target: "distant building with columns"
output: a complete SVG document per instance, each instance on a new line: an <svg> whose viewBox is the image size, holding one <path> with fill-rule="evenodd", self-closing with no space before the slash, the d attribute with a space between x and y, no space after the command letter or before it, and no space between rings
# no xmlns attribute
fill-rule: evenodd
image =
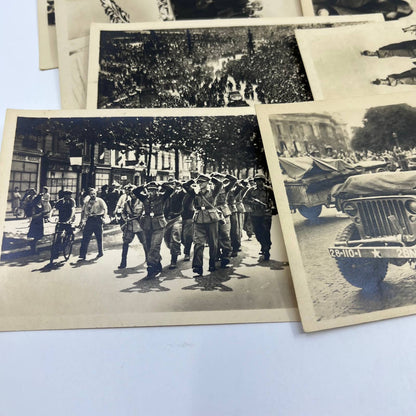
<svg viewBox="0 0 416 416"><path fill-rule="evenodd" d="M350 136L348 132L346 123L337 120L333 115L313 113L307 113L303 114L294 114L270 115L270 121L276 149L279 154L287 156L297 156L309 154L313 152L318 152L322 156L326 156L326 151L329 146L334 150L338 152L350 152Z"/></svg>

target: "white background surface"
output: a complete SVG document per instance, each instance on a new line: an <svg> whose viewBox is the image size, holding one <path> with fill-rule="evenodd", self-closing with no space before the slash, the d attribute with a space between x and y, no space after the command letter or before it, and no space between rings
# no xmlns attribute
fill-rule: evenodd
<svg viewBox="0 0 416 416"><path fill-rule="evenodd" d="M312 334L304 334L299 323L155 328L0 333L0 416L27 415L33 416L92 415L222 415L415 415L416 357L416 316ZM0 45L1 51L0 128L4 123L5 108L38 109L59 109L58 70L39 72L35 0L4 1L0 18ZM0 300L7 295L0 287Z"/></svg>

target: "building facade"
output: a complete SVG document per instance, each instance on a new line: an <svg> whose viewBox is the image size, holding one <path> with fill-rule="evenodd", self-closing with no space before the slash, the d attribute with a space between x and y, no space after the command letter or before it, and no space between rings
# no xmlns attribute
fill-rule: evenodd
<svg viewBox="0 0 416 416"><path fill-rule="evenodd" d="M273 133L276 148L279 154L286 156L299 156L314 153L325 156L329 147L338 152L350 152L350 139L346 125L328 114L321 114L307 113L305 114L294 114L274 115L270 116L270 121Z"/></svg>

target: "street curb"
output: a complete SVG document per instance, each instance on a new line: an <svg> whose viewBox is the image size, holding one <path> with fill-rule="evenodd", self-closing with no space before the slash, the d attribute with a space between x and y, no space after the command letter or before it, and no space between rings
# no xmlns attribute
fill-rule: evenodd
<svg viewBox="0 0 416 416"><path fill-rule="evenodd" d="M25 256L31 254L30 251L31 251L29 246L21 248L15 249L2 251L1 256L1 260L15 259L16 258ZM104 235L116 234L121 229L118 227L114 227L109 229L104 229L103 234ZM51 244L42 243L36 246L37 251L50 250ZM82 238L82 231L75 234L74 244L81 242Z"/></svg>

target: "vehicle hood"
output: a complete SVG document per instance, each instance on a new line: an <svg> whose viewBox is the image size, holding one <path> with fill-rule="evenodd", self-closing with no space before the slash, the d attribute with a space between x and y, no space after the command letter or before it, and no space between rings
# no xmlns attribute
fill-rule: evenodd
<svg viewBox="0 0 416 416"><path fill-rule="evenodd" d="M334 196L341 196L344 198L360 196L375 196L401 194L416 194L416 171L406 171L404 172L390 172L374 173L351 176L340 186L334 194Z"/></svg>

